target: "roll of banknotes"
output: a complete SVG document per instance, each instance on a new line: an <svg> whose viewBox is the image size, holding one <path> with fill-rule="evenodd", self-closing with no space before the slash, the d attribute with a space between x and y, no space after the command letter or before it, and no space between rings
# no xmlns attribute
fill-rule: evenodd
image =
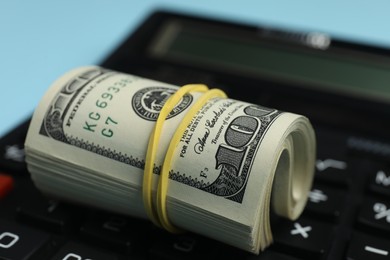
<svg viewBox="0 0 390 260"><path fill-rule="evenodd" d="M165 209L171 223L180 230L195 232L256 254L271 244L273 240L270 222L270 211L290 219L296 219L302 213L313 180L316 146L315 134L309 120L304 116L224 97L212 97L195 112L182 132L178 133L178 127L194 104L204 95L195 91L184 94L168 115L163 125L153 166L151 189L153 208L155 203L157 188L167 149L174 135L180 136L174 149L170 164ZM166 83L118 72L95 66L86 66L71 70L54 82L35 109L25 142L26 162L34 184L45 194L58 199L86 205L139 218L148 218L143 197L143 179L149 140L161 110L166 102L180 87Z"/></svg>

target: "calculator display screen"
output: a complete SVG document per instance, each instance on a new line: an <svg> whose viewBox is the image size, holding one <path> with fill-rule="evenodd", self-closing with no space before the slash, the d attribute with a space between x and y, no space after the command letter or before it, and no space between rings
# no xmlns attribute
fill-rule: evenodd
<svg viewBox="0 0 390 260"><path fill-rule="evenodd" d="M320 88L325 90L357 96L362 96L388 102L390 101L390 58L378 55L347 52L339 50L325 45L320 48L304 48L300 46L288 45L262 40L262 38L252 34L246 34L236 29L231 30L221 29L184 23L176 20L172 20L164 25L152 44L150 50L152 56L215 69L232 73L237 73L289 83L293 83L312 88ZM326 42L327 38L322 38Z"/></svg>

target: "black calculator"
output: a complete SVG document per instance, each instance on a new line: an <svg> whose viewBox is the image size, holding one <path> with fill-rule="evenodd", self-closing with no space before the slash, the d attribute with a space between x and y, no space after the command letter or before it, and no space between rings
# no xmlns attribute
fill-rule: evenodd
<svg viewBox="0 0 390 260"><path fill-rule="evenodd" d="M203 259L314 260L365 260L390 259L390 49L347 41L321 32L297 31L247 24L157 9L147 17L140 26L107 57L97 65L110 69L178 85L200 83L223 90L231 98L308 116L314 127L318 141L315 178L304 213L295 222L280 218L271 212L271 226L275 241L265 251L255 255L193 233L173 234L155 227L151 222L52 199L41 194L34 186L26 168L23 145L29 124L28 119L0 139L0 259L14 260L55 259L63 260L112 259Z"/></svg>

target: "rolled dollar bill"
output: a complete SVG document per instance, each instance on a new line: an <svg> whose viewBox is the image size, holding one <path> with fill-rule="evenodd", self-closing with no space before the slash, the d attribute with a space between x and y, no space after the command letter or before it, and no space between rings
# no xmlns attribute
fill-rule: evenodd
<svg viewBox="0 0 390 260"><path fill-rule="evenodd" d="M213 97L209 99L194 115L182 133L173 153L169 175L169 186L166 199L166 210L172 224L180 229L195 232L256 254L272 243L272 233L270 223L270 210L283 217L295 219L302 213L313 179L316 145L315 134L309 120L304 116L228 98ZM31 121L25 144L27 166L35 186L48 196L140 218L147 218L143 197L143 178L148 142L160 112L168 98L178 90L178 86L93 66L85 66L68 72L53 83L36 108ZM161 169L168 146L180 123L197 100L202 97L202 93L192 92L184 95L168 115L163 127L156 156L153 163L152 194L156 194Z"/></svg>

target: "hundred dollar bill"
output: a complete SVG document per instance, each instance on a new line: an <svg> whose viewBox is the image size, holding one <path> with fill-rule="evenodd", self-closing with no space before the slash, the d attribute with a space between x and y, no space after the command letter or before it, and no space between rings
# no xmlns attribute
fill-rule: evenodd
<svg viewBox="0 0 390 260"><path fill-rule="evenodd" d="M308 119L303 116L228 98L211 98L194 116L183 133L176 148L169 174L169 188L167 198L167 212L172 223L179 228L201 234L254 253L258 253L272 243L272 233L270 225L270 209L284 217L295 219L300 215L305 205L313 177L316 144L314 131ZM146 219L146 214L142 199L142 180L149 137L164 103L180 87L169 84L93 66L76 68L60 77L49 89L36 108L29 129L25 144L27 165L36 186L44 193L57 198ZM168 145L177 127L193 104L203 93L186 93L170 113L164 125L153 169L153 192L155 193L160 172Z"/></svg>

